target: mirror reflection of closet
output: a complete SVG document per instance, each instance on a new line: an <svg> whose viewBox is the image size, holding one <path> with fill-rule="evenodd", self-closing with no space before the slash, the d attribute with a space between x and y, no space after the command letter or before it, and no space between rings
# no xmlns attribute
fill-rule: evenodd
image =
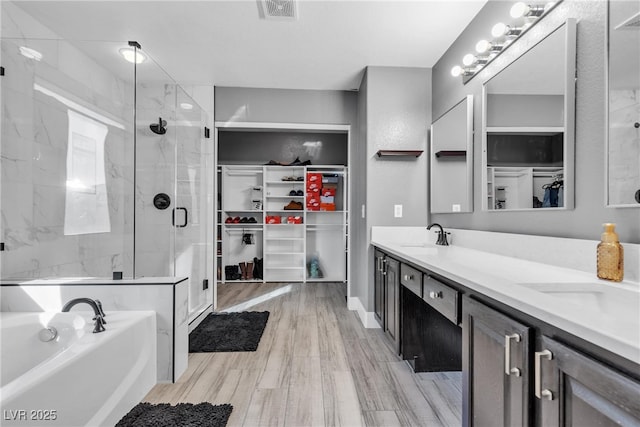
<svg viewBox="0 0 640 427"><path fill-rule="evenodd" d="M608 16L608 126L606 176L607 180L606 193L606 205L613 207L640 207L640 25L640 1L609 1Z"/></svg>
<svg viewBox="0 0 640 427"><path fill-rule="evenodd" d="M473 212L473 178L472 174L473 156L473 96L469 95L431 124L430 183L430 213L446 213Z"/></svg>
<svg viewBox="0 0 640 427"><path fill-rule="evenodd" d="M570 19L530 49L483 85L483 146L482 150L483 210L493 211L520 210L573 209L573 184L575 71L576 27L575 20Z"/></svg>

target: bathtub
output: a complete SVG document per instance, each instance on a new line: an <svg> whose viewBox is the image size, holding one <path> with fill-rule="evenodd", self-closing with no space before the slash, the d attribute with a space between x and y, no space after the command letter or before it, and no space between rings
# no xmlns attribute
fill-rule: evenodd
<svg viewBox="0 0 640 427"><path fill-rule="evenodd" d="M0 312L0 426L112 426L144 397L156 382L156 317L153 311L133 311L107 312L105 332L93 334L93 313L75 311L68 313L40 312L23 313ZM51 342L42 342L38 335L41 330L54 325L59 336Z"/></svg>

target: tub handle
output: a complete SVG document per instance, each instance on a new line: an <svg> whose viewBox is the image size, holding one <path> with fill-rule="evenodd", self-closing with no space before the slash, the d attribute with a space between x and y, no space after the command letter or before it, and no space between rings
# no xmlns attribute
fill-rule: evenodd
<svg viewBox="0 0 640 427"><path fill-rule="evenodd" d="M56 328L52 326L49 327L44 329L42 329L39 333L39 339L43 342L48 342L52 341L56 339L58 335L58 332Z"/></svg>
<svg viewBox="0 0 640 427"><path fill-rule="evenodd" d="M106 315L103 309L101 301L96 299L97 300L94 300L98 308L99 313L102 318L103 325L107 323L105 319L104 321L104 317L106 317Z"/></svg>

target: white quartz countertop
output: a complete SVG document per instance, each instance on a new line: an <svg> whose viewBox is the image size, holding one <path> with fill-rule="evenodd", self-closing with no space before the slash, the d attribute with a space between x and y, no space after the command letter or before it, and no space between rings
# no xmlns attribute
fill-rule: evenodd
<svg viewBox="0 0 640 427"><path fill-rule="evenodd" d="M438 246L423 243L420 238L403 239L402 234L384 233L373 233L371 243L389 253L416 265L448 278L468 288L494 299L632 361L640 365L640 288L636 282L615 283L598 279L595 274L491 253L457 246Z"/></svg>

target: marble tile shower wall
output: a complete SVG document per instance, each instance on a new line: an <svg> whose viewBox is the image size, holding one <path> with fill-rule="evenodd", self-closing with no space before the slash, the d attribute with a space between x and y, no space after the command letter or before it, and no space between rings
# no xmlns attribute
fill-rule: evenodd
<svg viewBox="0 0 640 427"><path fill-rule="evenodd" d="M609 169L610 189L610 202L617 204L635 204L634 194L637 190L640 177L640 129L634 127L634 123L640 115L640 90L611 90L610 95L610 108L609 163L617 166Z"/></svg>
<svg viewBox="0 0 640 427"><path fill-rule="evenodd" d="M117 76L70 44L63 41L6 40L2 41L2 56L6 74L2 79L2 140L0 148L2 177L1 190L2 240L6 246L0 261L1 279L11 279L80 276L110 277L113 271L122 271L128 276L132 275L133 255L133 83ZM96 191L106 195L109 223L107 232L65 235L65 223L68 173L67 168L69 145L68 106L62 100L71 101L120 123L122 128L108 124L104 147L104 182L98 182ZM38 63L19 55L18 46L35 44L44 55Z"/></svg>
<svg viewBox="0 0 640 427"><path fill-rule="evenodd" d="M172 224L173 210L176 206L176 127L175 123L176 85L172 83L150 83L137 84L136 173L136 247L135 252L136 276L174 276L173 264L176 228ZM160 210L153 206L153 197L159 193L167 193L171 198L171 204L168 209ZM166 132L163 136L151 132L149 125L158 122L159 117L167 121ZM181 220L181 213L177 212L177 221Z"/></svg>

